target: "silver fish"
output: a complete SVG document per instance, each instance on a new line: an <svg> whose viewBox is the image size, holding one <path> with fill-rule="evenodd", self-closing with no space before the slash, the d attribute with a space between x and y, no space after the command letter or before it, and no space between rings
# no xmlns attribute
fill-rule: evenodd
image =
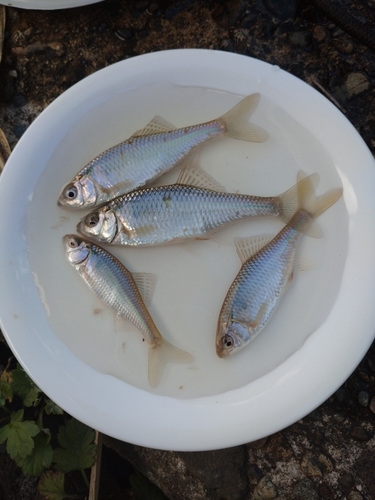
<svg viewBox="0 0 375 500"><path fill-rule="evenodd" d="M188 363L193 361L193 357L186 352L168 343L161 335L149 313L145 304L152 294L154 281L154 275L143 273L130 273L121 262L104 249L75 235L66 235L63 239L67 258L92 291L114 311L120 316L125 318L134 324L142 334L149 347L148 378L151 386L155 387L160 381L165 364L171 361L181 363Z"/></svg>
<svg viewBox="0 0 375 500"><path fill-rule="evenodd" d="M227 294L219 315L215 344L217 355L223 358L233 354L242 349L261 332L273 314L283 295L286 286L292 279L295 266L295 260L297 244L303 234L317 237L321 235L314 219L326 210L338 200L343 192L341 188L333 189L318 197L315 196L314 183L318 178L317 173L303 179L298 183L299 201L299 206L295 214L290 221L274 238L262 237L236 240L237 251L243 264L237 276L233 282Z"/></svg>
<svg viewBox="0 0 375 500"><path fill-rule="evenodd" d="M84 168L80 170L71 182L64 187L58 201L58 205L73 208L88 208L101 205L116 197L132 191L166 172L187 156L193 148L213 137L225 135L241 140L253 142L264 142L268 136L267 132L255 125L248 123L249 118L256 108L260 98L259 94L252 94L241 101L232 109L224 115L214 120L201 124L177 129L159 117L155 117L143 130L139 130L127 140L105 151L89 162Z"/></svg>
<svg viewBox="0 0 375 500"><path fill-rule="evenodd" d="M217 229L243 217L274 216L289 222L297 207L298 199L297 185L279 196L269 197L260 197L223 192L223 187L218 185L215 180L200 168L182 170L176 184L149 188L138 190L118 198L84 217L77 226L78 232L98 241L118 245L136 246L145 245L157 245L189 238L203 239L212 236Z"/></svg>

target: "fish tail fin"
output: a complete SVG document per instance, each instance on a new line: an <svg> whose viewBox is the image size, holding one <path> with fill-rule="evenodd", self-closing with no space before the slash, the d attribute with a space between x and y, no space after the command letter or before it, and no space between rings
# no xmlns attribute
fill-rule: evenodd
<svg viewBox="0 0 375 500"><path fill-rule="evenodd" d="M315 219L335 203L341 196L343 191L342 188L335 188L331 189L322 195L316 197L315 188L319 179L319 174L313 174L306 177L304 173L301 170L298 174L298 181L297 185L298 195L298 210L304 210L308 212L313 220ZM316 221L315 221L306 227L298 228L302 232L307 235L314 237L322 237L322 230Z"/></svg>
<svg viewBox="0 0 375 500"><path fill-rule="evenodd" d="M148 372L148 378L151 387L156 387L159 383L166 364L170 362L181 363L189 363L194 360L193 356L186 352L172 345L164 339L161 343L149 349Z"/></svg>
<svg viewBox="0 0 375 500"><path fill-rule="evenodd" d="M256 125L249 123L249 119L257 107L261 94L255 93L243 99L234 107L219 118L225 123L226 130L225 134L235 139L258 143L266 141L270 135L262 128Z"/></svg>

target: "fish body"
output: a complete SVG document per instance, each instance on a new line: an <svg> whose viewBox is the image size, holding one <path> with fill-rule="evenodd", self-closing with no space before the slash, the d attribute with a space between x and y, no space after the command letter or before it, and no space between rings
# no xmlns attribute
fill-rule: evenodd
<svg viewBox="0 0 375 500"><path fill-rule="evenodd" d="M169 170L186 157L197 146L214 137L226 135L242 140L254 142L263 142L267 137L267 133L263 129L247 122L249 117L256 108L259 101L259 94L253 94L244 99L226 114L219 118L205 123L177 129L159 117L155 117L143 130L138 131L127 140L106 150L88 163L63 190L58 200L60 206L75 208L88 208L101 205L117 197L134 190L151 180L156 178Z"/></svg>
<svg viewBox="0 0 375 500"><path fill-rule="evenodd" d="M114 200L83 218L76 228L79 232L98 241L118 245L138 246L145 245L155 245L173 242L188 238L206 238L219 228L231 222L247 217L271 216L280 217L285 220L289 220L297 205L297 190L296 186L279 196L269 197L261 197L223 192L215 190L215 180L200 169L189 169L182 172L176 184L142 189L127 194Z"/></svg>
<svg viewBox="0 0 375 500"><path fill-rule="evenodd" d="M300 196L299 200L300 205L295 214L286 226L272 239L268 236L246 239L240 239L236 241L237 251L243 263L241 269L229 289L222 306L219 316L216 337L216 352L219 357L227 357L242 349L261 332L271 317L279 303L285 291L287 284L292 281L295 268L296 254L298 242L303 234L316 235L318 229L313 227L314 219L333 204L341 195L342 189L333 189L318 198L314 196L313 181L318 177L314 175L305 178L298 183Z"/></svg>
<svg viewBox="0 0 375 500"><path fill-rule="evenodd" d="M193 359L191 355L169 344L162 336L155 324L145 304L144 298L152 288L153 276L142 273L133 275L119 260L102 248L75 235L66 235L63 239L67 258L90 289L118 315L132 322L142 334L149 347L149 381L151 386L156 386L160 380L164 366L168 361L185 362L191 362Z"/></svg>

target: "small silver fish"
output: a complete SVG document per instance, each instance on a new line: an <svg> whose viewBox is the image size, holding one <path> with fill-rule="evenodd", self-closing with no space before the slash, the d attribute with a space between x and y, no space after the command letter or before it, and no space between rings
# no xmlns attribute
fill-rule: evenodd
<svg viewBox="0 0 375 500"><path fill-rule="evenodd" d="M188 363L193 362L193 357L186 352L170 344L162 337L149 313L145 304L152 294L155 276L144 273L130 273L121 262L104 249L75 235L67 235L63 238L67 259L93 292L121 317L125 318L134 324L143 335L149 347L148 372L150 386L155 387L160 381L165 364L169 362Z"/></svg>
<svg viewBox="0 0 375 500"><path fill-rule="evenodd" d="M217 355L223 358L233 354L242 349L259 334L271 317L280 301L286 286L292 279L295 266L295 260L297 244L302 234L318 237L322 235L314 219L326 210L338 200L343 192L341 188L333 189L318 197L315 196L314 184L318 179L318 175L314 174L301 180L298 184L299 206L295 214L286 226L273 238L269 237L247 238L236 240L237 252L242 262L242 267L229 289L219 315L215 344Z"/></svg>
<svg viewBox="0 0 375 500"><path fill-rule="evenodd" d="M200 168L182 170L176 184L141 189L118 198L84 217L77 226L77 231L97 241L118 245L136 246L147 245L155 245L178 241L188 238L207 238L219 228L229 223L246 217L269 216L276 216L287 222L291 219L296 210L298 202L298 191L296 185L280 196L268 197L260 197L222 192L224 188L217 184L215 180Z"/></svg>
<svg viewBox="0 0 375 500"><path fill-rule="evenodd" d="M89 162L84 168L80 170L72 181L64 187L58 201L58 205L78 209L102 205L114 198L129 192L156 178L169 170L188 155L193 148L211 138L223 135L250 142L264 142L268 136L267 132L255 125L248 123L249 116L255 111L260 98L259 94L252 94L241 101L232 109L220 118L201 124L178 129L159 117L155 117L143 130L139 130L127 140L105 151Z"/></svg>

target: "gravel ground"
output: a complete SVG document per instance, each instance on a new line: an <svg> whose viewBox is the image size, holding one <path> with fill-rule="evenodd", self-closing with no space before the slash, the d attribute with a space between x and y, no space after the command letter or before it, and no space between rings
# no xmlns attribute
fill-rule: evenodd
<svg viewBox="0 0 375 500"><path fill-rule="evenodd" d="M335 1L330 12L329 3L318 0L302 2L265 0L213 0L145 1L108 0L101 3L81 8L47 12L8 8L4 51L0 71L0 126L6 134L12 147L42 110L64 91L86 76L110 64L139 54L174 48L201 48L223 50L251 56L277 65L313 86L331 100L348 118L364 139L371 151L375 154L375 51L371 45L375 19L375 0ZM374 344L355 372L331 398L315 411L292 426L266 439L229 450L193 454L151 451L107 438L106 445L118 453L105 457L108 462L100 498L132 498L132 494L111 469L111 464L121 455L124 469L130 463L157 485L169 499L258 499L275 498L297 500L333 499L368 500L375 498L375 348ZM0 456L0 500L26 500L35 498L36 480L24 477L3 452ZM339 16L342 9L356 21L351 24Z"/></svg>

